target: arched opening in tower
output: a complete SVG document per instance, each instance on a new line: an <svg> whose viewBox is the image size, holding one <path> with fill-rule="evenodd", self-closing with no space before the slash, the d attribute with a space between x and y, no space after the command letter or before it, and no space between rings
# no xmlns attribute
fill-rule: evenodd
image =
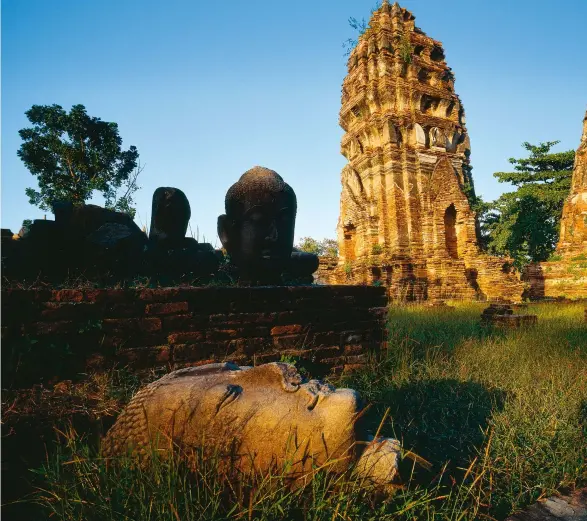
<svg viewBox="0 0 587 521"><path fill-rule="evenodd" d="M356 239L355 235L356 233L356 229L354 225L350 224L344 226L343 232L344 234L344 245L343 250L346 261L351 261L355 260L356 256L356 249L355 251L356 244Z"/></svg>
<svg viewBox="0 0 587 521"><path fill-rule="evenodd" d="M457 231L456 230L456 220L457 212L453 203L446 210L444 216L445 240L446 248L448 253L451 258L458 259Z"/></svg>

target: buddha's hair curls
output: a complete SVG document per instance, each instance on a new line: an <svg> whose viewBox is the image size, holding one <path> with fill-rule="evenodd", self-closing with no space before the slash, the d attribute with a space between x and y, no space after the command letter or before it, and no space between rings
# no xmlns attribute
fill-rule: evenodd
<svg viewBox="0 0 587 521"><path fill-rule="evenodd" d="M267 200L268 194L272 194L285 193L292 201L294 216L297 210L297 199L294 191L283 179L279 174L272 170L261 166L256 166L242 174L238 181L230 187L226 194L225 201L225 211L228 216L242 216L244 212L245 202L255 204L256 200L260 203Z"/></svg>

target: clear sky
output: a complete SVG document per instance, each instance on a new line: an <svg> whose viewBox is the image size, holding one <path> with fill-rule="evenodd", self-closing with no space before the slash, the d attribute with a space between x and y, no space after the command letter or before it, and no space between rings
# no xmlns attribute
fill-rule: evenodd
<svg viewBox="0 0 587 521"><path fill-rule="evenodd" d="M192 209L191 229L214 244L216 240L216 217L223 212L224 194L243 172L257 164L274 169L295 189L298 199L296 236L335 237L340 191L340 172L345 163L339 147L342 131L338 125L341 85L347 69L342 42L355 34L348 24L349 16L368 18L376 0L219 1L187 0L2 0L2 226L17 232L24 218L42 218L43 212L29 205L24 189L37 185L16 154L20 144L18 130L28 125L24 112L34 104L85 105L90 115L118 123L124 147L137 145L144 168L137 197L138 225L150 221L151 195L158 186L175 186L187 193ZM507 158L523 156L522 142L561 140L556 150L577 149L587 103L587 0L454 0L448 3L429 0L402 0L401 5L412 11L420 28L444 45L447 62L456 75L455 89L464 104L471 141L473 174L477 192L486 200L494 199L506 188L491 177L493 172L508 169Z"/></svg>

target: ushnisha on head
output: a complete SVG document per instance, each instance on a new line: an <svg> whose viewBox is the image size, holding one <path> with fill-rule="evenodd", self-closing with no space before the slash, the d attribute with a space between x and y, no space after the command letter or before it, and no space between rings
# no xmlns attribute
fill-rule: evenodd
<svg viewBox="0 0 587 521"><path fill-rule="evenodd" d="M218 217L218 234L223 246L230 256L231 261L239 270L240 283L259 284L272 284L279 283L281 274L289 264L293 246L297 200L294 190L274 171L263 167L257 166L244 173L236 183L230 187L225 198L225 214Z"/></svg>

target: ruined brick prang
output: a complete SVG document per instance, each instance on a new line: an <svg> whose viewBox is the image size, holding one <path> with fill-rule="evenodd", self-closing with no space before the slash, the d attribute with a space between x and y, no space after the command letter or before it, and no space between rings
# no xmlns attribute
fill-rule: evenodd
<svg viewBox="0 0 587 521"><path fill-rule="evenodd" d="M478 247L476 216L469 203L474 196L469 160L470 147L462 104L454 91L454 75L446 64L441 43L429 37L414 25L414 16L396 3L392 6L385 0L380 8L374 12L368 29L360 38L348 61L348 74L343 83L340 124L345 131L341 144L341 152L349 161L341 173L342 189L339 220L337 230L340 254L336 279L340 283L374 282L379 280L390 289L390 295L405 298L504 298L519 300L523 288L506 261L481 254Z"/></svg>
<svg viewBox="0 0 587 521"><path fill-rule="evenodd" d="M550 262L534 263L527 267L524 274L524 278L529 284L528 296L532 298L555 297L578 298L587 298L587 111L583 121L583 130L580 144L576 152L570 192L565 202L561 220L559 241L555 252L558 259Z"/></svg>
<svg viewBox="0 0 587 521"><path fill-rule="evenodd" d="M570 193L564 204L560 230L560 237L557 246L557 252L564 257L571 257L587 253L587 110L583 122L583 130L580 144L576 152Z"/></svg>

